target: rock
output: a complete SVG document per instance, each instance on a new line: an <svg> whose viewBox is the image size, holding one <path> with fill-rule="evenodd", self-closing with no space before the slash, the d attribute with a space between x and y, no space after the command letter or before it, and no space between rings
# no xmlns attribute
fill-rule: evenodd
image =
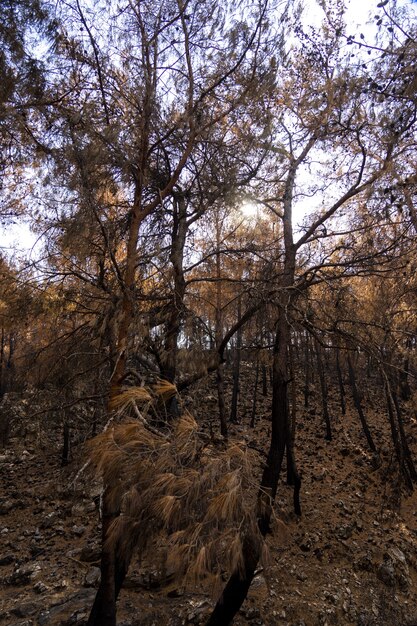
<svg viewBox="0 0 417 626"><path fill-rule="evenodd" d="M81 536L85 533L86 529L86 527L84 526L78 526L74 525L71 529L73 534L77 536Z"/></svg>
<svg viewBox="0 0 417 626"><path fill-rule="evenodd" d="M44 530L45 529L51 528L54 524L56 520L57 516L55 512L51 512L53 513L48 514L46 518L44 519L40 525L40 529Z"/></svg>
<svg viewBox="0 0 417 626"><path fill-rule="evenodd" d="M374 567L374 566L371 553L366 553L366 554L362 556L355 561L354 565L356 569L369 572L373 571Z"/></svg>
<svg viewBox="0 0 417 626"><path fill-rule="evenodd" d="M14 505L13 501L7 500L5 501L0 502L0 515L6 515L13 509Z"/></svg>
<svg viewBox="0 0 417 626"><path fill-rule="evenodd" d="M384 561L379 567L377 571L377 576L386 586L390 587L394 587L396 584L396 578L394 568L392 562L388 561Z"/></svg>
<svg viewBox="0 0 417 626"><path fill-rule="evenodd" d="M40 614L37 619L37 626L46 626L58 624L63 625L77 624L83 621L86 617L86 613L91 606L95 596L95 591L89 590L83 590L83 591L72 594L53 607L51 607ZM68 620L68 614L72 615ZM72 619L77 621L68 621Z"/></svg>
<svg viewBox="0 0 417 626"><path fill-rule="evenodd" d="M83 623L84 624L88 617L88 611L85 609L78 609L73 613L67 621L63 622L63 626L71 626L77 624Z"/></svg>
<svg viewBox="0 0 417 626"><path fill-rule="evenodd" d="M392 563L395 574L396 581L401 590L405 591L411 586L412 582L410 576L407 560L404 554L398 547L394 546L389 548L384 556L384 558Z"/></svg>
<svg viewBox="0 0 417 626"><path fill-rule="evenodd" d="M79 555L79 560L83 562L96 562L100 560L101 554L101 550L98 544L91 544L82 548L82 549Z"/></svg>
<svg viewBox="0 0 417 626"><path fill-rule="evenodd" d="M90 587L94 587L95 586L99 583L101 575L100 568L96 567L91 567L87 573L84 580L84 586Z"/></svg>
<svg viewBox="0 0 417 626"><path fill-rule="evenodd" d="M28 584L38 576L41 570L39 563L35 562L33 563L29 563L15 570L11 576L6 580L6 584L10 585L14 585L18 586Z"/></svg>
<svg viewBox="0 0 417 626"><path fill-rule="evenodd" d="M40 610L41 606L33 602L26 602L28 603L21 604L13 608L12 608L10 612L18 617L30 617L34 615Z"/></svg>
<svg viewBox="0 0 417 626"><path fill-rule="evenodd" d="M340 539L348 539L352 536L353 532L353 528L350 524L345 526L340 526L337 532Z"/></svg>
<svg viewBox="0 0 417 626"><path fill-rule="evenodd" d="M250 621L260 618L260 610L256 607L250 607L247 609L242 611L243 614L249 622Z"/></svg>
<svg viewBox="0 0 417 626"><path fill-rule="evenodd" d="M33 589L37 594L41 594L49 590L48 586L44 583L42 581L38 581L38 582L34 584Z"/></svg>
<svg viewBox="0 0 417 626"><path fill-rule="evenodd" d="M2 557L0 557L0 566L5 566L10 564L14 562L15 561L15 557L11 554L9 554Z"/></svg>

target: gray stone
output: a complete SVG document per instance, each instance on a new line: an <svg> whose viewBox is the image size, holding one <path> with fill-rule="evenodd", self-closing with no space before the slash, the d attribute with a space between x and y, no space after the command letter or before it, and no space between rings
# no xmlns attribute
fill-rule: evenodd
<svg viewBox="0 0 417 626"><path fill-rule="evenodd" d="M83 562L96 562L100 560L101 555L101 551L100 546L93 544L83 547L79 555L79 560Z"/></svg>
<svg viewBox="0 0 417 626"><path fill-rule="evenodd" d="M0 515L6 515L13 509L14 505L13 501L7 500L5 501L0 502Z"/></svg>
<svg viewBox="0 0 417 626"><path fill-rule="evenodd" d="M84 585L88 587L92 587L97 585L99 583L101 575L100 568L96 567L91 567L87 573L84 580Z"/></svg>
<svg viewBox="0 0 417 626"><path fill-rule="evenodd" d="M32 563L29 563L15 570L10 577L6 580L6 584L18 586L28 584L38 576L41 570L40 565L36 562Z"/></svg>
<svg viewBox="0 0 417 626"><path fill-rule="evenodd" d="M26 602L28 603L21 604L11 609L11 613L19 617L30 617L34 615L40 610L41 606L33 602Z"/></svg>
<svg viewBox="0 0 417 626"><path fill-rule="evenodd" d="M0 566L5 566L10 564L14 562L15 561L15 557L11 554L9 554L2 557L0 557Z"/></svg>
<svg viewBox="0 0 417 626"><path fill-rule="evenodd" d="M396 584L396 578L394 569L393 565L391 561L384 561L379 567L377 573L378 578L388 587L394 587Z"/></svg>

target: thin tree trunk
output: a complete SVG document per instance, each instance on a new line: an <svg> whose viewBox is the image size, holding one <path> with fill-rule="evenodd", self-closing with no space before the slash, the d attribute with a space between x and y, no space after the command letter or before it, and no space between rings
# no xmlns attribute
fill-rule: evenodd
<svg viewBox="0 0 417 626"><path fill-rule="evenodd" d="M289 334L289 326L284 314L281 314L275 342L273 368L272 411L272 422L270 446L257 501L257 509L258 527L262 538L269 532L272 513L272 506L275 498L284 455L288 428L287 367L287 350ZM244 534L242 540L243 571L236 571L232 573L208 621L206 626L228 626L240 608L246 597L260 557L263 542L249 534Z"/></svg>
<svg viewBox="0 0 417 626"><path fill-rule="evenodd" d="M241 359L242 337L242 329L239 327L236 338L235 354L233 368L233 384L231 406L230 421L235 424L239 422L238 415L238 401L240 390L240 369ZM241 297L239 294L237 308L238 323L241 320Z"/></svg>
<svg viewBox="0 0 417 626"><path fill-rule="evenodd" d="M263 538L269 532L273 505L276 495L288 434L288 351L290 339L290 327L289 316L293 297L291 289L294 283L296 251L293 241L292 226L292 203L296 172L299 164L312 146L313 141L291 165L285 187L283 202L284 209L283 218L285 257L282 280L283 298L275 336L273 359L271 430L270 446L260 485L257 501L257 516L259 533ZM228 626L246 598L261 553L262 543L259 539L244 533L242 543L243 571L233 571L208 621L206 626Z"/></svg>
<svg viewBox="0 0 417 626"><path fill-rule="evenodd" d="M404 359L403 364L403 368L399 370L399 388L401 400L406 401L410 399L412 395L408 377L409 377L409 358L408 353ZM409 346L409 340L407 340L407 346L406 348L408 352Z"/></svg>
<svg viewBox="0 0 417 626"><path fill-rule="evenodd" d="M401 474L405 481L408 488L412 490L413 486L412 479L405 461L403 445L399 433L395 417L395 408L388 377L385 376L385 389L388 412L392 438Z"/></svg>
<svg viewBox="0 0 417 626"><path fill-rule="evenodd" d="M328 390L325 375L321 347L317 339L316 339L315 343L316 351L316 356L318 368L318 372L320 383L322 402L323 417L324 417L326 429L326 435L325 437L327 441L332 441L332 434L331 423L328 408Z"/></svg>
<svg viewBox="0 0 417 626"><path fill-rule="evenodd" d="M403 451L404 460L407 465L410 476L413 482L417 482L417 474L416 470L410 449L408 444L407 437L405 431L401 410L396 393L392 391L392 397L395 409L399 431L401 443Z"/></svg>
<svg viewBox="0 0 417 626"><path fill-rule="evenodd" d="M221 224L219 212L217 210L216 215L216 303L215 332L215 342L216 350L218 350L222 340L223 332L222 286L221 278L222 274L220 246L221 244ZM228 425L227 421L224 388L224 364L220 363L216 373L217 392L220 427L221 434L226 440L228 437Z"/></svg>
<svg viewBox="0 0 417 626"><path fill-rule="evenodd" d="M65 419L63 427L63 440L62 461L61 463L63 467L68 464L70 459L70 428L69 423Z"/></svg>
<svg viewBox="0 0 417 626"><path fill-rule="evenodd" d="M4 360L5 338L5 333L4 328L3 326L1 331L0 350L0 401L3 396L5 391L4 386Z"/></svg>
<svg viewBox="0 0 417 626"><path fill-rule="evenodd" d="M218 404L219 415L220 425L220 431L222 436L227 439L228 437L228 426L227 422L225 402L224 391L224 365L220 364L217 370L216 377L217 386Z"/></svg>
<svg viewBox="0 0 417 626"><path fill-rule="evenodd" d="M340 397L341 411L342 415L346 415L346 405L345 398L346 394L344 386L343 377L340 362L340 351L338 347L336 350L336 366Z"/></svg>
<svg viewBox="0 0 417 626"><path fill-rule="evenodd" d="M257 404L258 381L259 379L259 358L257 358L255 368L255 381L253 391L253 395L251 415L250 426L250 427L254 429L255 423Z"/></svg>
<svg viewBox="0 0 417 626"><path fill-rule="evenodd" d="M296 515L301 515L300 491L301 489L301 477L298 471L295 454L296 415L297 414L296 399L296 385L294 365L294 356L291 343L289 347L290 388L291 402L291 414L287 408L287 411L290 418L288 421L287 444L287 484L294 486L293 501L294 511Z"/></svg>
<svg viewBox="0 0 417 626"><path fill-rule="evenodd" d="M310 368L311 363L310 356L310 346L309 335L306 330L305 347L305 365L304 370L305 374L304 385L304 407L307 409L309 405L310 389L309 390L310 384L310 372L311 366Z"/></svg>
<svg viewBox="0 0 417 626"><path fill-rule="evenodd" d="M262 394L265 398L268 394L267 375L267 367L265 363L262 363Z"/></svg>
<svg viewBox="0 0 417 626"><path fill-rule="evenodd" d="M367 440L369 448L372 452L377 453L377 449L374 442L362 407L360 395L357 387L356 380L355 372L353 366L349 353L348 353L347 357L349 376L353 399L355 407L359 416L363 431Z"/></svg>

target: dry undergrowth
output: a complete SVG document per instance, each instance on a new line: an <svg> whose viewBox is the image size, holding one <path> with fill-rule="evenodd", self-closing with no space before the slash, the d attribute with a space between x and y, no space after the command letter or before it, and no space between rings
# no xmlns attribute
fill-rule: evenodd
<svg viewBox="0 0 417 626"><path fill-rule="evenodd" d="M249 452L243 442L215 445L199 428L193 417L188 412L179 417L169 430L163 431L152 426L147 418L151 409L161 397L166 400L176 392L175 386L161 382L151 388L134 387L123 391L115 400L112 407L123 416L135 414L135 419L122 417L121 423L114 424L94 440L91 449L91 457L98 474L106 485L111 486L111 497L115 511L120 511L110 530L109 539L117 548L119 559L129 559L133 549L137 548L141 558L147 556L162 571L172 572L186 584L193 585L204 580L211 583L213 594L217 590L221 575L243 567L242 542L244 536L250 534L254 541L263 541L259 532L255 513L252 464ZM267 556L266 547L263 551L264 562Z"/></svg>

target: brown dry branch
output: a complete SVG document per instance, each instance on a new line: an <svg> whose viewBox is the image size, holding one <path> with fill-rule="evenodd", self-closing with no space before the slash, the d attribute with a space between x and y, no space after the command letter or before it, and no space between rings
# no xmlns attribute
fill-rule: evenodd
<svg viewBox="0 0 417 626"><path fill-rule="evenodd" d="M252 484L253 453L242 443L233 442L219 450L201 433L195 420L190 414L184 412L168 434L149 427L145 419L116 423L92 441L90 448L92 465L105 484L109 485L113 505L120 508L120 513L110 528L107 541L117 549L119 561L129 558L133 547L137 549L141 558L149 555L163 573L168 567L186 585L195 585L204 581L213 590L217 589L220 576L243 567L242 540L249 535L262 542L255 515L255 491ZM130 403L148 403L151 396L155 402L160 395L166 398L176 389L172 384L158 384L152 389L123 390L113 405L128 412Z"/></svg>

